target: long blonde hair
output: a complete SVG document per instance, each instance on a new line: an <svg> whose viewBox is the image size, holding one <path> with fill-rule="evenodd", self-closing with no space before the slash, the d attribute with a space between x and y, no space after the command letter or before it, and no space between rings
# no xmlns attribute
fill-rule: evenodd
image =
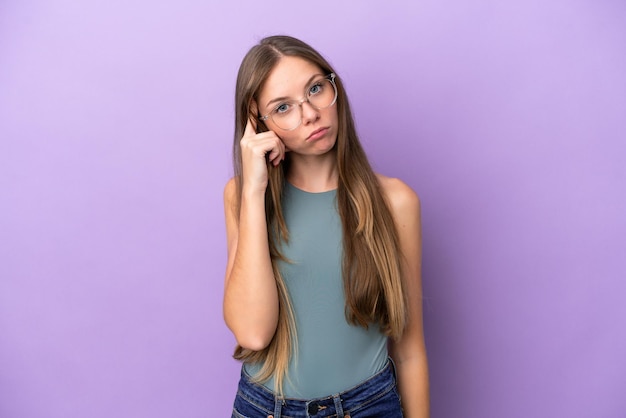
<svg viewBox="0 0 626 418"><path fill-rule="evenodd" d="M343 228L343 263L342 268L345 298L345 315L349 323L367 328L371 324L378 324L385 334L395 339L400 337L405 327L407 306L401 269L402 259L397 231L377 178L370 165L358 138L346 93L341 78L335 78L337 89L338 133L336 147L338 176L337 205ZM266 218L271 259L279 297L279 316L277 329L269 345L261 351L254 351L237 346L233 358L248 362L264 362L257 379L264 382L273 375L277 390L282 393L282 386L290 358L295 348L296 334L293 310L278 266L279 260L285 260L279 250L279 243L289 241L289 235L282 212L281 199L289 163L289 158L277 167L268 164L269 179L265 200ZM233 147L233 163L238 192L235 210L238 217L242 187L242 163L239 143L249 118L257 120L257 132L268 130L251 107L251 101L256 100L270 72L283 56L300 57L316 65L326 74L336 72L322 56L306 43L289 36L271 36L264 39L247 53L240 66L236 84L235 117L235 129Z"/></svg>

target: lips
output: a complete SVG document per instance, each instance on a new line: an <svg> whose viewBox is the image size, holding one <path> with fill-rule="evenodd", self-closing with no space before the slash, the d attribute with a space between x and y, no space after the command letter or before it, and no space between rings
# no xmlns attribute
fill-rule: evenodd
<svg viewBox="0 0 626 418"><path fill-rule="evenodd" d="M314 140L318 139L325 135L329 128L325 127L321 128L320 128L312 132L306 139L307 141Z"/></svg>

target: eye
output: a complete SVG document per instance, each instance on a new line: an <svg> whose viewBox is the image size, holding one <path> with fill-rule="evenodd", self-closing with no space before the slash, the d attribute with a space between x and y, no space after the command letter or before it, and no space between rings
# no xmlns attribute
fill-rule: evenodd
<svg viewBox="0 0 626 418"><path fill-rule="evenodd" d="M309 95L315 95L320 93L323 89L322 81L319 81L311 86L309 89Z"/></svg>
<svg viewBox="0 0 626 418"><path fill-rule="evenodd" d="M283 114L288 112L292 109L292 105L289 103L283 103L279 105L274 109L274 113Z"/></svg>

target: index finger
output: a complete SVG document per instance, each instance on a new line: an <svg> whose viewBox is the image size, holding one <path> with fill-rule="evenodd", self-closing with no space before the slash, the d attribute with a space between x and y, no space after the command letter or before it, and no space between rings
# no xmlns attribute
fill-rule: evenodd
<svg viewBox="0 0 626 418"><path fill-rule="evenodd" d="M247 124L244 131L244 135L253 135L257 133L256 128L257 130L257 122L256 118L258 114L258 109L256 101L252 98L249 104L249 115Z"/></svg>
<svg viewBox="0 0 626 418"><path fill-rule="evenodd" d="M244 136L254 136L256 133L256 129L257 125L255 120L250 116L246 124L244 132Z"/></svg>

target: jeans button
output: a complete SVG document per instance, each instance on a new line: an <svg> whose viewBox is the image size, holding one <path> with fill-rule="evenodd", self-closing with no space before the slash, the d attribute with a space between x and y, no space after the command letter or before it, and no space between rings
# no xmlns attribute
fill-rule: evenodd
<svg viewBox="0 0 626 418"><path fill-rule="evenodd" d="M309 415L315 415L319 411L319 407L317 403L311 403L310 405L309 403L307 410Z"/></svg>

